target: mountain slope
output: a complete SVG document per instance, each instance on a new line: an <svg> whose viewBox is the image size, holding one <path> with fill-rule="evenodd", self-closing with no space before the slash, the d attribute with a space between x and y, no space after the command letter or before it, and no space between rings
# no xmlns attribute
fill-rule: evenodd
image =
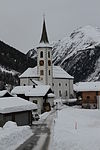
<svg viewBox="0 0 100 150"><path fill-rule="evenodd" d="M36 65L36 61L33 60L23 53L10 46L1 41L0 42L0 81L2 81L6 84L7 83L13 84L11 85L15 84L17 78L18 81L18 79L17 74L20 73L21 73L27 69L29 67L34 67Z"/></svg>
<svg viewBox="0 0 100 150"><path fill-rule="evenodd" d="M53 50L53 60L54 64L59 65L62 67L75 78L75 82L84 81L99 80L99 76L100 68L98 68L100 60L100 29L91 27L92 26L85 26L85 27L74 30L74 32L68 37L66 37L60 41L59 41L54 45Z"/></svg>

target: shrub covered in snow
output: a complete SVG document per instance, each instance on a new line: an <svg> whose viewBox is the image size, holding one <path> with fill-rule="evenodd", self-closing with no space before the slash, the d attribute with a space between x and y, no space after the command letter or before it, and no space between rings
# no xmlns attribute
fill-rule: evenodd
<svg viewBox="0 0 100 150"><path fill-rule="evenodd" d="M32 131L29 126L16 126L18 125L14 122L9 121L2 127L4 128L0 128L0 150L13 150L15 149L24 142L31 136L33 135Z"/></svg>

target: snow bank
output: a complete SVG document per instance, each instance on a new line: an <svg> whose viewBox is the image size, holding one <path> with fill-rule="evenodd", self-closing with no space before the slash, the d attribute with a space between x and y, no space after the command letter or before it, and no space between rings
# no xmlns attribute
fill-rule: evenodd
<svg viewBox="0 0 100 150"><path fill-rule="evenodd" d="M17 126L15 122L12 122L10 121L6 123L3 127L4 128L0 128L0 150L14 150L24 142L31 136L33 135L32 131L29 126Z"/></svg>
<svg viewBox="0 0 100 150"><path fill-rule="evenodd" d="M99 150L100 148L100 114L100 110L87 110L71 108L67 107L59 111L57 111L57 117L55 120L54 126L52 143L50 146L50 150L52 149L55 150Z"/></svg>

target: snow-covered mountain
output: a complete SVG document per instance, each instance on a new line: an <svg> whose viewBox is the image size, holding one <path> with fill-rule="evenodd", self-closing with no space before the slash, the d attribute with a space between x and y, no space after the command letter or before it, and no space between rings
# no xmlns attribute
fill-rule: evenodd
<svg viewBox="0 0 100 150"><path fill-rule="evenodd" d="M34 58L32 59L37 59L37 52L36 48L29 50L26 55L29 57Z"/></svg>
<svg viewBox="0 0 100 150"><path fill-rule="evenodd" d="M53 44L53 62L55 65L59 65L63 68L70 74L75 77L75 82L84 81L93 81L100 80L100 30L99 28L95 28L91 26L84 26L86 27L81 27L73 31L69 36L67 34L63 39L58 41ZM37 55L36 54L36 49L34 49L29 51L28 56L32 56L31 57L36 59Z"/></svg>
<svg viewBox="0 0 100 150"><path fill-rule="evenodd" d="M53 60L54 64L62 66L66 71L75 77L75 82L82 81L88 81L99 80L100 78L99 76L100 72L100 29L89 26L84 26L86 27L80 28L78 29L73 31L70 36L67 36L61 40L60 40L54 45L53 50Z"/></svg>

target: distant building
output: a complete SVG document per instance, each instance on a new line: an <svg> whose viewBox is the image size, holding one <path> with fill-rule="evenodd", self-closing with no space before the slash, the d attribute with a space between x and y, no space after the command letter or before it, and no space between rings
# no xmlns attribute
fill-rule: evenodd
<svg viewBox="0 0 100 150"><path fill-rule="evenodd" d="M74 78L65 71L59 66L53 66L52 61L52 48L49 42L46 29L45 20L44 18L43 25L42 33L41 37L40 42L37 48L37 67L32 68L28 68L21 76L20 74L20 84L21 86L28 85L33 85L32 80L35 80L40 81L46 85L50 85L55 95L55 98L59 98L68 99L73 97L73 80Z"/></svg>
<svg viewBox="0 0 100 150"><path fill-rule="evenodd" d="M32 110L36 110L37 109L37 105L33 103L18 97L3 97L5 98L0 98L0 126L2 126L8 121L13 121L17 123L17 125L31 125L32 123Z"/></svg>
<svg viewBox="0 0 100 150"><path fill-rule="evenodd" d="M97 102L98 104L97 100L99 95L100 97L100 82L80 82L75 84L74 85L74 90L76 93L76 95L77 99L81 100L82 104L82 107L85 108L97 108Z"/></svg>

